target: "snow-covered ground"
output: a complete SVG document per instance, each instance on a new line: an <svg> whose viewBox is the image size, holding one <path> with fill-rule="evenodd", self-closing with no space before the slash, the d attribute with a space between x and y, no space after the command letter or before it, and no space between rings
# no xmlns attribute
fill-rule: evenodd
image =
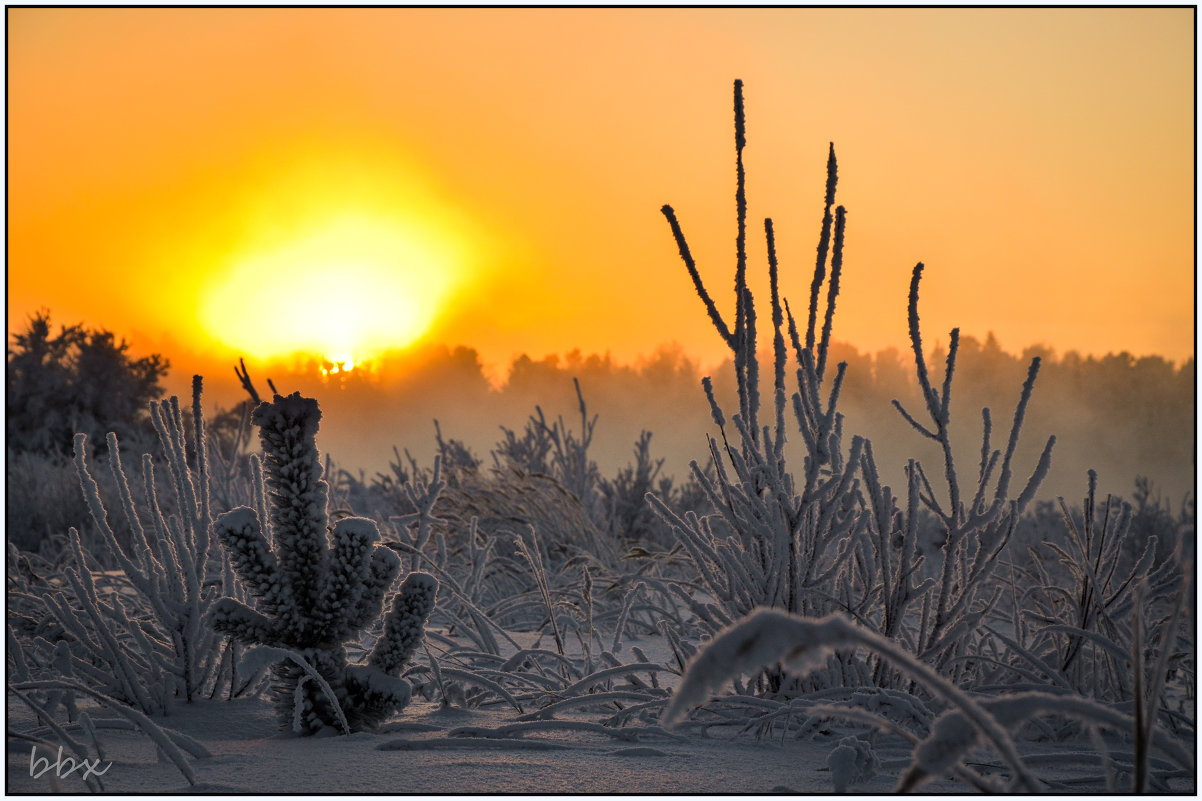
<svg viewBox="0 0 1202 801"><path fill-rule="evenodd" d="M495 728L513 721L514 712L442 708L438 702L417 701L379 733L300 738L281 734L271 705L262 699L240 699L232 702L202 701L179 707L176 714L156 721L201 743L212 756L190 759L197 783L190 786L176 767L157 758L155 746L140 732L124 730L100 730L106 756L99 765L105 792L161 793L180 792L269 794L273 793L564 794L831 793L832 785L826 759L840 737L836 732L810 741L759 741L747 736L731 741L728 735L650 735L627 741L589 732L535 732L519 738L494 739L451 736L462 727ZM53 767L38 778L30 777L30 745L9 742L6 787L9 793L86 792L77 774L59 781ZM853 789L862 792L889 792L909 755L899 743L877 749L883 765L874 779ZM964 786L942 779L923 788L931 792L964 792ZM26 724L30 715L9 698L10 724ZM55 755L36 745L38 758ZM1056 769L1057 775L1071 775L1070 766Z"/></svg>
<svg viewBox="0 0 1202 801"><path fill-rule="evenodd" d="M832 724L818 727L809 737L762 737L732 725L704 730L693 723L668 732L648 723L604 731L597 724L613 713L600 707L553 714L557 724L517 723L522 716L508 706L470 709L418 698L374 733L304 737L282 733L272 704L261 697L179 704L171 716L155 718L155 724L199 743L201 756L187 756L196 783L190 784L175 765L159 756L152 740L129 727L107 728L103 722L117 717L88 701L78 704L96 723L104 757L94 766L107 793L394 794L513 794L536 795L591 794L831 794L834 789L828 758L852 729ZM1055 792L1105 792L1097 747L1086 739L1076 742L1019 745L1032 771ZM27 794L87 792L78 770L59 779L72 765L46 748L10 738L8 742L6 792ZM911 759L911 746L894 736L878 734L871 747L879 762L870 778L849 788L856 793L890 793ZM36 730L33 714L10 694L6 701L9 732ZM923 793L955 794L972 792L965 784L946 776L923 786ZM987 775L1004 775L996 756L984 750L969 763ZM651 655L667 652L659 638L639 638L630 642ZM1193 778L1182 776L1173 789L1192 794ZM74 736L91 745L89 736L72 726ZM667 674L665 684L676 684L677 677Z"/></svg>

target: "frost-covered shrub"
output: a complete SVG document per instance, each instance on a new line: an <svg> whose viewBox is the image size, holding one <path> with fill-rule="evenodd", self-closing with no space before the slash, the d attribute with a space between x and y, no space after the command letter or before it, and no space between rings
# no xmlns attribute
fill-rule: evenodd
<svg viewBox="0 0 1202 801"><path fill-rule="evenodd" d="M676 543L671 530L651 507L647 500L648 493L654 492L672 508L681 513L688 511L710 511L709 504L700 486L690 474L685 483L678 486L672 477L660 475L665 460L652 458L650 448L652 432L643 430L634 445L634 462L622 469L611 479L603 479L600 489L603 497L606 518L610 535L628 549L627 558L633 553L645 553L648 546L666 551Z"/></svg>
<svg viewBox="0 0 1202 801"><path fill-rule="evenodd" d="M494 464L500 471L552 476L574 494L583 507L591 512L598 510L600 471L590 456L589 451L598 421L597 414L590 418L578 378L573 380L581 418L581 427L579 433L572 431L561 416L549 424L541 407L536 406L535 414L530 416L521 435L503 427L504 438L493 450Z"/></svg>
<svg viewBox="0 0 1202 801"><path fill-rule="evenodd" d="M743 161L745 141L742 82L735 82L736 205L737 224L734 319L725 318L706 290L672 207L662 207L694 285L713 323L733 354L739 409L729 420L715 399L711 380L702 381L722 440L709 439L715 477L707 476L694 461L692 473L715 513L678 515L654 494L648 496L655 510L674 530L714 601L692 605L704 632L712 633L761 605L820 615L847 601L852 581L837 582L852 561L852 553L866 535L866 521L857 504L858 488L855 483L865 443L857 437L848 456L842 450L842 418L836 410L846 364L828 374L827 365L833 313L839 285L846 217L843 207L834 208L837 170L833 147L829 152L825 207L806 327L800 330L788 305L780 298L772 221L764 220L768 245L772 348L771 406L762 410L757 311L746 277L746 207ZM799 430L806 452L801 475L796 477L786 461L786 433ZM789 410L786 375L789 359L786 336L792 344L797 387ZM831 257L826 316L819 329L818 302L826 275L828 252ZM832 594L830 588L840 585L845 589ZM786 425L787 411L796 419ZM769 684L779 687L778 675Z"/></svg>
<svg viewBox="0 0 1202 801"><path fill-rule="evenodd" d="M1013 579L1008 592L1014 613L1007 633L991 631L999 644L999 662L1006 667L991 672L991 685L1033 673L1055 684L1106 702L1130 702L1135 692L1133 649L1137 639L1147 639L1165 653L1168 670L1193 672L1193 643L1186 639L1179 644L1169 632L1174 602L1189 580L1190 553L1179 550L1165 558L1158 557L1160 535L1181 546L1190 529L1180 531L1170 515L1153 535L1146 529L1137 535L1133 526L1138 514L1130 504L1112 496L1098 501L1096 474L1090 470L1087 494L1079 511L1073 510L1060 498L1059 535L1027 547L1025 557L1012 566ZM1157 707L1171 708L1168 697L1155 699Z"/></svg>
<svg viewBox="0 0 1202 801"><path fill-rule="evenodd" d="M123 535L105 505L88 460L87 435L76 434L74 458L78 484L98 533L99 544L87 548L78 531L71 527L59 565L43 572L25 571L9 589L9 601L26 612L18 621L17 634L29 639L28 659L32 675L76 676L103 694L151 714L166 714L178 698L189 701L210 690L221 660L220 639L200 624L213 598L218 566L209 564L211 518L199 375L193 383L194 464L187 459L188 447L178 398L150 404L150 416L165 455L165 474L149 454L143 456L141 486L131 488L116 434L108 434L106 458L123 519Z"/></svg>
<svg viewBox="0 0 1202 801"><path fill-rule="evenodd" d="M217 518L214 530L227 551L243 587L254 599L252 606L228 595L215 603L209 618L213 628L245 645L259 646L271 661L280 723L301 735L331 727L346 732L372 727L409 702L412 687L397 674L421 643L424 624L433 607L438 583L426 573L410 573L394 598L379 637L365 664L348 664L346 642L376 620L401 562L391 550L376 544L380 534L374 521L357 517L343 518L330 529L326 510L328 491L315 441L320 415L317 401L295 394L258 405L251 421L260 428L268 509L235 508Z"/></svg>
<svg viewBox="0 0 1202 801"><path fill-rule="evenodd" d="M1152 537L1131 538L1132 508L1112 499L1096 504L1093 477L1082 513L1075 515L1061 502L1064 519L1018 561L1009 545L1049 468L1055 437L1049 438L1029 478L1017 484L1015 452L1042 360L1032 358L1004 443L995 448L992 413L982 410L979 460L963 470L952 434L950 401L961 341L953 329L941 383L928 370L919 326L918 291L924 264L913 269L908 306L909 333L923 412L914 416L896 400L893 404L909 426L938 446L943 469L930 475L917 459L908 460L901 500L880 479L870 441L856 436L845 451L838 405L846 365L826 376L830 331L841 268L845 212L832 209L837 175L833 149L807 325L803 330L779 296L772 223L766 219L773 354L772 376L760 381L754 297L747 287L742 150L745 145L741 85L736 81L737 258L733 325L706 292L672 208L663 208L697 293L734 357L739 409L729 420L715 398L711 380L703 380L718 434L709 441L717 478L697 477L715 509L710 515L679 514L651 495L656 511L673 527L700 577L700 587L679 592L710 642L699 649L663 716L670 724L704 703L689 723L703 728L735 721L747 730L810 733L819 721L835 718L902 736L916 747L897 789L910 791L948 772L981 791L1057 787L1039 778L1015 748L1021 738L1116 734L1131 746L1098 746L1108 788L1116 791L1117 765L1130 769L1133 790L1167 790L1169 781L1193 774L1193 761L1180 743L1194 739L1194 646L1183 623L1192 562L1192 512L1168 528L1175 544L1170 558ZM837 790L847 789L875 768L871 752L855 736L842 739L828 761ZM785 440L785 335L792 344L797 378L788 433L799 429L805 456L794 474ZM970 766L969 754L993 748L1010 780L1009 789ZM831 252L825 317L817 306ZM737 694L710 698L709 693L730 678ZM762 411L761 392L775 399L768 412ZM1170 761L1150 759L1153 749Z"/></svg>
<svg viewBox="0 0 1202 801"><path fill-rule="evenodd" d="M1130 537L1124 547L1123 563L1134 563L1142 556L1143 546L1153 536L1158 541L1153 564L1160 566L1169 560L1185 533L1194 529L1196 521L1196 499L1188 493L1181 501L1178 511L1174 514L1170 500L1163 497L1147 476L1136 476L1131 500L1132 510Z"/></svg>
<svg viewBox="0 0 1202 801"><path fill-rule="evenodd" d="M702 632L711 634L762 605L814 617L842 609L866 621L886 636L899 638L943 668L963 655L967 636L991 605L984 592L996 558L1049 467L1051 439L1036 470L1016 500L1010 497L1012 459L1039 361L1032 362L1004 451L991 448L988 410L974 495L964 495L952 457L949 404L959 335L954 329L942 388L932 387L922 350L917 305L922 263L914 269L908 313L917 377L931 422L924 426L895 402L906 421L942 447L948 500L939 500L920 463L909 460L904 504L881 484L870 441L855 435L845 451L842 415L837 411L847 363L828 369L832 326L842 269L846 211L835 203L838 174L833 144L829 150L823 215L804 328L779 293L773 221L765 219L770 297L771 374L761 379L757 308L747 281L746 216L743 152L746 143L741 82L735 81L736 207L737 224L734 321L727 318L708 294L672 207L662 207L694 286L716 330L733 352L739 409L729 419L716 400L710 378L703 381L720 438L708 441L717 478L708 478L694 461L692 471L715 511L709 515L677 514L655 495L648 496L656 510L676 532L712 600L689 597ZM929 511L943 531L935 565L924 572L917 530ZM785 445L799 431L804 452L799 468ZM895 678L874 662L871 681L892 687ZM785 377L790 366L797 377L789 404ZM814 677L817 684L850 680L841 666L836 678ZM770 670L766 689L780 690L780 675ZM824 312L819 307L824 283L827 287ZM771 404L761 403L763 391L770 391Z"/></svg>
<svg viewBox="0 0 1202 801"><path fill-rule="evenodd" d="M841 738L839 743L828 756L827 763L836 793L845 793L852 786L866 781L872 778L880 766L880 761L869 742L853 736Z"/></svg>

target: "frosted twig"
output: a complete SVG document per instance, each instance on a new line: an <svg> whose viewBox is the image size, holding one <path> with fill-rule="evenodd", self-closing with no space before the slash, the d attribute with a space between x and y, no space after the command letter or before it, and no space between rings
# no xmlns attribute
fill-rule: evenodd
<svg viewBox="0 0 1202 801"><path fill-rule="evenodd" d="M843 256L843 247L846 219L846 209L841 205L836 208L834 243L834 248L831 260L831 268L825 317L818 352L816 372L820 379L824 377L831 336L832 325L839 288Z"/></svg>
<svg viewBox="0 0 1202 801"><path fill-rule="evenodd" d="M832 141L829 146L827 168L827 177L824 200L824 211L815 267L811 288L806 338L806 349L812 351L815 345L815 330L819 292L825 279L825 268L830 239L832 221L831 208L834 203L837 181L837 162Z"/></svg>
<svg viewBox="0 0 1202 801"><path fill-rule="evenodd" d="M196 785L195 773L186 758L166 731L141 712L125 705L106 695L77 682L62 679L26 682L18 685L11 685L10 688L18 691L65 689L88 695L118 714L128 719L150 738L167 758L174 763L190 784ZM203 758L210 755L201 746L197 745Z"/></svg>
<svg viewBox="0 0 1202 801"><path fill-rule="evenodd" d="M735 338L712 300L706 291L677 219L674 211L670 205L664 205L661 210L668 221L680 253L699 296L703 302L711 320L720 335L731 349L735 349Z"/></svg>
<svg viewBox="0 0 1202 801"><path fill-rule="evenodd" d="M923 262L918 262L913 270L908 303L909 334L915 357L916 373L923 396L932 419L938 423L940 416L940 405L938 397L931 385L922 347L918 310L919 285L924 267Z"/></svg>
<svg viewBox="0 0 1202 801"><path fill-rule="evenodd" d="M735 79L734 84L734 103L736 166L736 216L737 222L736 245L736 268L734 289L736 297L736 327L734 335L734 341L740 350L748 344L754 347L754 329L745 328L745 317L748 312L746 305L746 219L747 209L745 189L745 171L743 163L743 151L746 145L743 95L742 91L743 85L741 80Z"/></svg>
<svg viewBox="0 0 1202 801"><path fill-rule="evenodd" d="M928 430L912 416L911 416L898 400L894 399L892 404L904 418L908 422L921 434L925 437L935 440L939 439L938 435Z"/></svg>

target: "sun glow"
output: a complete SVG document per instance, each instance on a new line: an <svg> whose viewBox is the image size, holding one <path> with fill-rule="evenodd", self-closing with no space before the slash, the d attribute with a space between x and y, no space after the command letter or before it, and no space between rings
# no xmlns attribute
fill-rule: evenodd
<svg viewBox="0 0 1202 801"><path fill-rule="evenodd" d="M301 353L319 357L324 375L348 373L382 351L411 345L431 326L462 277L457 255L433 233L408 227L398 220L361 214L346 214L309 226L301 233L273 237L270 241L232 260L226 276L212 285L202 301L201 321L214 338L239 351L261 360Z"/></svg>

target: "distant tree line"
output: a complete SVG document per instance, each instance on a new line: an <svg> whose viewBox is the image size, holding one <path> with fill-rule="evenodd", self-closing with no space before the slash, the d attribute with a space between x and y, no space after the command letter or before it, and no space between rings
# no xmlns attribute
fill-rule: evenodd
<svg viewBox="0 0 1202 801"><path fill-rule="evenodd" d="M632 364L619 363L609 356L576 352L539 358L522 355L513 360L500 387L492 387L476 350L430 345L407 354L385 357L370 374L351 374L325 384L317 371L274 376L278 385L318 396L326 413L324 443L337 461L379 470L396 444L432 458L437 418L445 435L464 441L479 454L495 444L500 426L520 426L537 403L550 416L575 417L573 378L578 378L590 408L601 415L594 449L603 470L612 471L628 462L641 429L652 431L651 449L657 458L666 457L665 473L683 477L690 460L707 461L706 434L717 436L700 382L703 375L711 375L718 400L729 409L735 404L734 369L729 362L704 370L677 345L662 347ZM1042 496L1080 501L1089 469L1098 470L1103 491L1130 495L1137 475L1150 476L1154 489L1179 502L1193 486L1194 456L1195 360L1175 364L1159 356L1058 354L1044 345L1010 354L991 333L983 339L965 335L960 340L952 423L965 465L979 460L983 407L990 407L995 439L1005 436L1032 357L1040 356L1042 364L1028 411L1027 435L1019 444L1020 463L1033 463L1048 435L1057 435L1051 474ZM932 445L907 426L890 403L895 397L910 408L921 403L911 351L891 347L871 354L844 343L833 343L828 369L848 361L841 403L846 431L870 437L882 468L899 474L908 457L932 458L922 450ZM927 362L940 381L947 344L935 346Z"/></svg>

